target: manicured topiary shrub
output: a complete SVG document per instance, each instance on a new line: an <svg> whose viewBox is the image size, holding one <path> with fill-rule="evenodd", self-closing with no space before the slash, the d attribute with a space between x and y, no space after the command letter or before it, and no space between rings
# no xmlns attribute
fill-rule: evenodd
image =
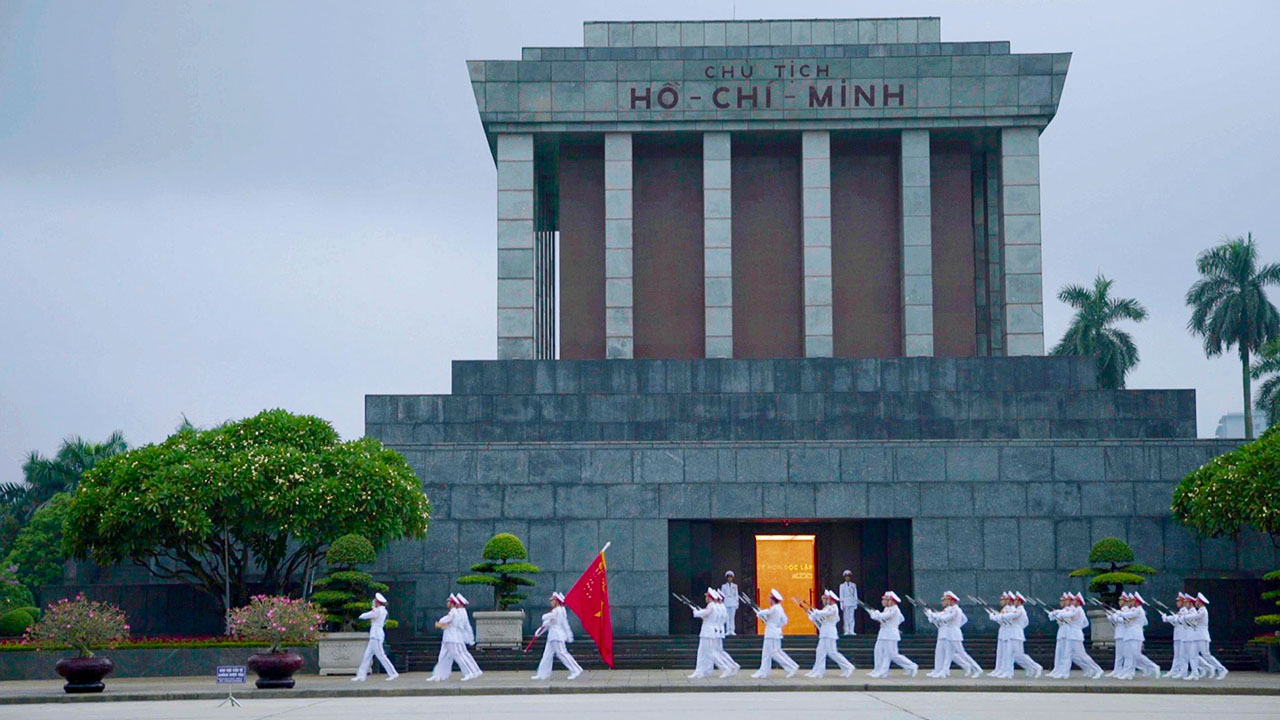
<svg viewBox="0 0 1280 720"><path fill-rule="evenodd" d="M348 534L337 539L332 543L325 557L328 568L324 577L316 581L315 585L318 590L311 595L311 600L323 607L327 626L334 631L347 632L357 629L367 629L369 622L358 620L359 615L370 609L372 596L376 592L386 592L389 586L374 581L370 574L358 569L357 565L367 565L375 562L376 554L372 543L363 536L356 534ZM386 629L393 629L398 626L398 621L387 619Z"/></svg>
<svg viewBox="0 0 1280 720"><path fill-rule="evenodd" d="M23 635L28 628L35 624L35 618L24 609L12 609L0 615L0 637L17 637Z"/></svg>
<svg viewBox="0 0 1280 720"><path fill-rule="evenodd" d="M540 568L526 561L529 555L519 538L509 533L498 533L487 542L482 554L484 561L471 566L471 571L477 574L460 577L457 582L462 585L488 585L494 589L495 606L500 610L505 610L527 597L518 590L522 587L532 587L535 583L522 575L539 574Z"/></svg>
<svg viewBox="0 0 1280 720"><path fill-rule="evenodd" d="M1075 578L1090 577L1089 591L1099 594L1103 602L1113 606L1118 603L1118 598L1125 586L1135 586L1143 584L1146 576L1157 574L1157 570L1149 566L1139 564L1134 562L1135 557L1132 548L1123 540L1113 537L1108 537L1100 540L1092 546L1088 559L1091 566L1074 570L1069 576Z"/></svg>
<svg viewBox="0 0 1280 720"><path fill-rule="evenodd" d="M1269 644L1280 644L1280 614L1265 614L1255 617L1255 622L1270 631L1265 634L1254 639L1254 642ZM1264 574L1263 579L1270 582L1272 587L1261 594L1264 599L1273 601L1276 606L1280 607L1280 589L1275 585L1280 582L1280 569Z"/></svg>
<svg viewBox="0 0 1280 720"><path fill-rule="evenodd" d="M0 574L0 612L26 607L35 606L35 599L33 593L13 576L15 568L11 567Z"/></svg>

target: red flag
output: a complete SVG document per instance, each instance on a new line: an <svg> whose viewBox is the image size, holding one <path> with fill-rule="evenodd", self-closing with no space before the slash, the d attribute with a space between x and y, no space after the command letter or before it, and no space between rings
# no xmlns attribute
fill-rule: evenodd
<svg viewBox="0 0 1280 720"><path fill-rule="evenodd" d="M596 643L603 660L612 670L614 665L613 658L613 632L611 623L605 555L603 549L566 595L565 603L578 617L584 628Z"/></svg>

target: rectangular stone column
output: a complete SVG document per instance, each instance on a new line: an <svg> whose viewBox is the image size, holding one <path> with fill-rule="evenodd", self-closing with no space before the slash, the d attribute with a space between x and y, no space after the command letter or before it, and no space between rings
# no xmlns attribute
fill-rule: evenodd
<svg viewBox="0 0 1280 720"><path fill-rule="evenodd" d="M831 239L831 182L830 133L826 131L805 131L802 135L802 184L804 303L804 352L806 357L832 357L833 351L832 276Z"/></svg>
<svg viewBox="0 0 1280 720"><path fill-rule="evenodd" d="M704 228L705 356L711 358L733 358L732 263L731 142L729 133L715 132L703 135Z"/></svg>
<svg viewBox="0 0 1280 720"><path fill-rule="evenodd" d="M1042 271L1038 150L1039 129L1032 127L1002 128L1001 135L1001 180L1005 310L1004 314L1006 355L1044 355Z"/></svg>
<svg viewBox="0 0 1280 720"><path fill-rule="evenodd" d="M497 359L528 359L534 357L534 180L533 139L531 134L498 134L497 139L497 291Z"/></svg>
<svg viewBox="0 0 1280 720"><path fill-rule="evenodd" d="M607 133L604 140L605 184L605 253L606 357L610 359L627 359L634 357L633 290L633 259L632 255L633 215L633 171L632 138L630 133Z"/></svg>
<svg viewBox="0 0 1280 720"><path fill-rule="evenodd" d="M903 348L905 356L932 356L934 351L933 326L930 154L930 138L928 130L903 130L901 134L902 287L903 325Z"/></svg>

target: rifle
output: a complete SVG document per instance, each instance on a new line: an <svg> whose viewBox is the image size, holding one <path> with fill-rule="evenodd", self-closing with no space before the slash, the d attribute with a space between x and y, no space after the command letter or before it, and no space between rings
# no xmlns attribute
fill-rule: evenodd
<svg viewBox="0 0 1280 720"><path fill-rule="evenodd" d="M903 595L913 606L927 610L932 611L931 606L927 603L916 599L909 595L905 594Z"/></svg>
<svg viewBox="0 0 1280 720"><path fill-rule="evenodd" d="M1175 612L1163 603L1157 599L1153 598L1152 602L1159 607L1171 613Z"/></svg>
<svg viewBox="0 0 1280 720"><path fill-rule="evenodd" d="M672 595L676 600L694 610L699 610L703 608L695 604L687 598L679 594L673 592Z"/></svg>
<svg viewBox="0 0 1280 720"><path fill-rule="evenodd" d="M1094 605L1099 606L1111 612L1118 612L1118 609L1104 603L1099 599L1090 597L1088 600L1089 603Z"/></svg>
<svg viewBox="0 0 1280 720"><path fill-rule="evenodd" d="M739 597L747 606L756 612L759 612L763 609L752 600L749 595L743 592L739 592Z"/></svg>
<svg viewBox="0 0 1280 720"><path fill-rule="evenodd" d="M994 610L983 598L970 595L966 595L966 598L971 602L979 605L991 612L998 612L998 610Z"/></svg>

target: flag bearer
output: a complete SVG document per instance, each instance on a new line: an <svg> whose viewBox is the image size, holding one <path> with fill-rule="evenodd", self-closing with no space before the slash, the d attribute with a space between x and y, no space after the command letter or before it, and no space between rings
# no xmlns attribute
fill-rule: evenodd
<svg viewBox="0 0 1280 720"><path fill-rule="evenodd" d="M880 627L874 649L874 669L867 675L876 678L888 677L891 662L900 666L910 677L914 677L918 670L918 665L899 652L899 643L901 636L899 627L905 619L899 607L900 599L893 591L886 591L881 599L883 610L878 611L868 608L867 611L871 618L879 623Z"/></svg>
<svg viewBox="0 0 1280 720"><path fill-rule="evenodd" d="M398 677L398 673L384 651L383 645L385 637L384 628L388 613L386 609L387 600L380 592L376 592L371 610L360 615L358 619L370 621L369 638L363 657L353 681L364 682L372 665L372 660L376 656L382 668L387 675L386 680L391 681Z"/></svg>
<svg viewBox="0 0 1280 720"><path fill-rule="evenodd" d="M550 601L550 611L542 615L542 624L537 633L547 635L544 652L536 673L531 679L538 680L547 680L552 676L554 660L559 659L562 665L569 671L568 680L573 680L582 673L582 669L567 649L567 644L573 642L573 636L564 606L565 596L558 592L553 592Z"/></svg>
<svg viewBox="0 0 1280 720"><path fill-rule="evenodd" d="M751 676L755 678L767 678L774 662L786 671L786 677L793 677L799 666L782 650L783 628L789 621L782 603L784 598L778 590L774 589L770 592L770 606L755 611L756 616L765 623L765 631L763 640L760 669Z"/></svg>
<svg viewBox="0 0 1280 720"><path fill-rule="evenodd" d="M808 610L809 617L819 629L819 637L815 655L815 663L812 670L806 674L807 677L820 678L825 675L827 658L830 657L841 669L841 677L849 677L855 669L854 665L837 650L837 628L839 621L838 595L828 589L822 595L822 608Z"/></svg>
<svg viewBox="0 0 1280 720"><path fill-rule="evenodd" d="M734 571L730 570L725 572L725 581L719 589L720 593L723 597L723 606L726 613L725 636L736 636L736 618L740 602L739 589L735 581Z"/></svg>

